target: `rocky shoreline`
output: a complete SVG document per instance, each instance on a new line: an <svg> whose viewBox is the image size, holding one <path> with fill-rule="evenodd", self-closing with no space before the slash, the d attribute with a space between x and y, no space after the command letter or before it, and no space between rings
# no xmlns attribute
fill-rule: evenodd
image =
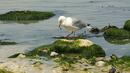
<svg viewBox="0 0 130 73"><path fill-rule="evenodd" d="M117 56L113 54L112 56L108 57L106 57L106 54L103 48L99 45L98 45L91 41L87 39L80 39L78 38L83 38L82 35L80 37L76 37L68 38L64 37L58 38L61 40L57 40L50 44L40 46L32 50L33 51L17 53L13 55L9 56L7 60L0 60L0 73L129 73L130 71L130 56L126 56L118 57ZM2 13L0 16L0 20L5 21L5 20L10 21L10 20L13 21L24 24L28 24L28 21L36 20L43 20L48 19L56 14L49 12L27 11L11 11L3 15ZM122 28L119 28L115 26L110 25L105 27L101 29L101 32L104 32L103 35L106 40L111 43L118 44L126 44L130 42L130 20L127 20ZM18 43L14 42L0 40L0 45L14 45ZM93 33L97 30L95 30L90 33ZM24 19L26 18L24 17L28 17L28 19ZM30 13L31 15L31 16L29 15ZM65 39L60 39L63 38Z"/></svg>
<svg viewBox="0 0 130 73"><path fill-rule="evenodd" d="M5 61L4 61L0 63L0 69L4 69L5 70L10 71L13 73L38 73L36 72L41 73L110 73L111 70L115 69L115 72L113 73L129 73L130 69L130 58L129 56L117 57L117 56L113 54L113 55L109 57L104 57L106 56L101 54L103 54L103 51L98 53L96 54L95 52L98 51L100 51L103 49L98 49L99 47L98 48L96 47L93 48L91 47L94 43L88 40L80 39L73 40L61 39L63 40L58 40L53 43L48 45L44 45L37 48L27 53L18 53L14 55L10 56L10 58L8 58L13 60ZM80 51L83 49L90 49L88 50L95 49L97 50L90 51L95 53L91 53L92 56L88 56L83 54L84 52ZM47 64L45 63L48 61L52 61L53 62L53 66L52 64L50 69L50 66L47 70ZM81 49L78 49L79 52L76 51L77 49L72 46L74 46L79 48ZM72 48L74 51L75 52L71 52ZM31 69L30 72L27 70ZM63 50L59 50L59 48L62 49ZM65 47L65 46L69 46L70 47ZM84 53L86 54L89 52ZM53 49L53 50L50 49L54 48ZM97 58L96 56L98 54ZM86 47L88 48L83 48ZM15 60L18 59L20 60ZM9 72L4 72L7 73ZM58 48L56 48L57 46ZM76 50L74 50L75 48ZM82 50L84 51L86 50ZM45 60L46 62L44 62ZM81 47L78 47L79 46ZM89 48L90 47L92 48ZM67 49L69 50L66 50Z"/></svg>

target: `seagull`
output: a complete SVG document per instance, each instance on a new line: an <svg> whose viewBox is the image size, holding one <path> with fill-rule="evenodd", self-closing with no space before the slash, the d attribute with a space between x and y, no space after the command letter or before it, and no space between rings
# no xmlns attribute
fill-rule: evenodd
<svg viewBox="0 0 130 73"><path fill-rule="evenodd" d="M85 23L78 19L70 17L60 16L58 19L59 28L62 29L61 26L62 26L70 32L66 37L68 37L72 34L74 33L75 35L75 32L88 26L89 30L93 29L92 28L90 25L86 25Z"/></svg>

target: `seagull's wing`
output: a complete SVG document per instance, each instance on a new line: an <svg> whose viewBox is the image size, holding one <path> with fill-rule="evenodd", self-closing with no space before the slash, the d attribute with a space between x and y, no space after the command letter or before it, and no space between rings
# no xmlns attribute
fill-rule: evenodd
<svg viewBox="0 0 130 73"><path fill-rule="evenodd" d="M85 26L86 28L86 24L84 23L80 20L74 19L73 22L72 26L78 27L80 29L84 28Z"/></svg>

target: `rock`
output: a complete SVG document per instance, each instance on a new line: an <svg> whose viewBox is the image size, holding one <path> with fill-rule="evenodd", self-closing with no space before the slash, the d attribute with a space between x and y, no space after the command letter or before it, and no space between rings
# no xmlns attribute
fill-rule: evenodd
<svg viewBox="0 0 130 73"><path fill-rule="evenodd" d="M24 67L18 65L17 63L13 62L4 62L6 63L1 63L0 65L0 69L7 69L5 70L10 71L14 73L26 73L24 71Z"/></svg>
<svg viewBox="0 0 130 73"><path fill-rule="evenodd" d="M109 57L105 57L104 61L110 61L113 60Z"/></svg>
<svg viewBox="0 0 130 73"><path fill-rule="evenodd" d="M23 53L17 53L15 54L8 57L9 58L25 58L27 56Z"/></svg>
<svg viewBox="0 0 130 73"><path fill-rule="evenodd" d="M27 24L35 22L38 22L40 20L45 20L50 18L54 16L55 14L52 12L48 12L34 11L9 11L9 12L2 14L0 14L0 20L4 22L5 21L15 22L18 23Z"/></svg>
<svg viewBox="0 0 130 73"><path fill-rule="evenodd" d="M114 28L110 28L106 30L103 35L106 41L113 44L125 44L130 43L130 32L124 29Z"/></svg>
<svg viewBox="0 0 130 73"><path fill-rule="evenodd" d="M56 52L51 52L50 56L52 57L57 56L58 56L58 53Z"/></svg>
<svg viewBox="0 0 130 73"><path fill-rule="evenodd" d="M78 42L80 44L77 44L81 47L85 46L89 46L93 45L93 42L89 40L85 39L72 40L62 39L61 40L61 41L70 42L75 42L73 43Z"/></svg>
<svg viewBox="0 0 130 73"><path fill-rule="evenodd" d="M114 54L113 53L110 57L112 58L110 59L117 60L118 60L118 57Z"/></svg>
<svg viewBox="0 0 130 73"><path fill-rule="evenodd" d="M100 31L97 27L93 27L90 32L94 34L99 34L100 32Z"/></svg>
<svg viewBox="0 0 130 73"><path fill-rule="evenodd" d="M62 68L60 67L56 68L55 68L51 71L54 73L63 73Z"/></svg>
<svg viewBox="0 0 130 73"><path fill-rule="evenodd" d="M105 57L98 57L97 56L96 61L104 61Z"/></svg>
<svg viewBox="0 0 130 73"><path fill-rule="evenodd" d="M111 28L117 28L118 30L118 27L111 25L109 25L104 27L100 30L103 32Z"/></svg>
<svg viewBox="0 0 130 73"><path fill-rule="evenodd" d="M0 40L0 45L14 45L18 44L18 43L10 41L8 41Z"/></svg>
<svg viewBox="0 0 130 73"><path fill-rule="evenodd" d="M19 54L18 57L19 58L25 58L27 56L23 54Z"/></svg>
<svg viewBox="0 0 130 73"><path fill-rule="evenodd" d="M84 46L89 46L93 45L93 42L89 40L80 39L77 41L81 42L79 44L79 46L83 47Z"/></svg>
<svg viewBox="0 0 130 73"><path fill-rule="evenodd" d="M41 61L37 61L33 63L32 66L32 67L37 68L37 69L42 70L43 66L43 63Z"/></svg>
<svg viewBox="0 0 130 73"><path fill-rule="evenodd" d="M127 20L125 23L123 28L126 30L130 31L130 20Z"/></svg>
<svg viewBox="0 0 130 73"><path fill-rule="evenodd" d="M89 58L92 58L93 56L98 57L103 57L105 56L105 52L102 47L93 43L92 41L84 39L66 40L68 39L59 39L61 40L57 40L51 44L45 45L39 46L41 47L36 48L33 50L25 54L30 57L35 57L36 55L43 56L47 55L50 56L56 56L60 54L65 54L63 55L70 54L76 54L74 55L79 54L81 56ZM48 53L43 52L43 49L45 52L47 48L48 52Z"/></svg>
<svg viewBox="0 0 130 73"><path fill-rule="evenodd" d="M109 73L115 73L116 72L116 68L112 67L109 71Z"/></svg>
<svg viewBox="0 0 130 73"><path fill-rule="evenodd" d="M96 61L110 61L112 59L109 57L98 57L97 56Z"/></svg>
<svg viewBox="0 0 130 73"><path fill-rule="evenodd" d="M105 62L103 61L99 61L94 64L98 67L103 67L105 64Z"/></svg>
<svg viewBox="0 0 130 73"><path fill-rule="evenodd" d="M108 69L105 68L100 71L104 72L108 72Z"/></svg>
<svg viewBox="0 0 130 73"><path fill-rule="evenodd" d="M12 72L5 69L0 69L0 73L12 73Z"/></svg>
<svg viewBox="0 0 130 73"><path fill-rule="evenodd" d="M45 49L41 51L43 51L43 52L47 53L49 51Z"/></svg>

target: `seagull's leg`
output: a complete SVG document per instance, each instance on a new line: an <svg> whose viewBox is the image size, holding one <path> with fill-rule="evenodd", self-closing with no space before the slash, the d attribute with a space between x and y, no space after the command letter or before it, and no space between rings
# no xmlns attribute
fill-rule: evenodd
<svg viewBox="0 0 130 73"><path fill-rule="evenodd" d="M74 38L75 36L75 32L73 32L74 34Z"/></svg>
<svg viewBox="0 0 130 73"><path fill-rule="evenodd" d="M87 35L86 29L83 33L83 35L87 36L85 35Z"/></svg>
<svg viewBox="0 0 130 73"><path fill-rule="evenodd" d="M67 37L68 37L75 32L72 31L71 33L66 36Z"/></svg>

